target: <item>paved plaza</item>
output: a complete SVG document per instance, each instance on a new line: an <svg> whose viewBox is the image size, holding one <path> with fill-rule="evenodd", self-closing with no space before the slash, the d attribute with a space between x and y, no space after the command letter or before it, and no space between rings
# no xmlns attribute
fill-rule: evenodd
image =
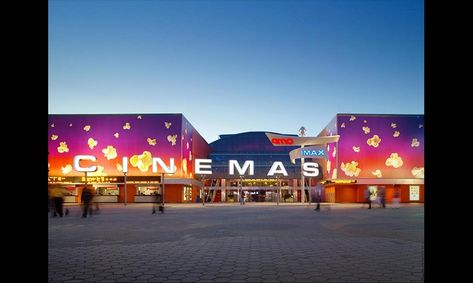
<svg viewBox="0 0 473 283"><path fill-rule="evenodd" d="M50 282L376 282L424 282L424 206L420 204L407 204L398 209L386 208L362 209L362 204L323 204L322 211L314 211L315 205L301 204L282 205L249 203L243 206L235 204L166 204L165 214L151 214L151 204L102 204L100 214L81 219L79 206L68 206L71 214L62 218L49 216L48 275Z"/></svg>

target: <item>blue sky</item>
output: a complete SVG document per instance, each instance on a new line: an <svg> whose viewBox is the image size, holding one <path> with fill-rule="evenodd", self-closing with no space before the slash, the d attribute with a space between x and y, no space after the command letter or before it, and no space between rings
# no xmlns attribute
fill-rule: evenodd
<svg viewBox="0 0 473 283"><path fill-rule="evenodd" d="M302 125L306 128L308 136L317 135L337 113L396 114L424 114L424 1L409 0L280 1L158 1L57 1L49 0L48 99L49 114L123 113L182 113L209 143L218 139L218 135L252 131L268 131L295 134Z"/></svg>

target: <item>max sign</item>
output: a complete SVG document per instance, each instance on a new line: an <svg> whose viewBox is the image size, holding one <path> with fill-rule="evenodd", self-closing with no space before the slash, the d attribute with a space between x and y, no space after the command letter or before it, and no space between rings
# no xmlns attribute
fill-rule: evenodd
<svg viewBox="0 0 473 283"><path fill-rule="evenodd" d="M298 148L289 152L290 158L292 163L295 163L295 159L300 158L323 158L327 159L327 155L326 148L323 146L309 146L311 147Z"/></svg>
<svg viewBox="0 0 473 283"><path fill-rule="evenodd" d="M237 160L229 160L229 175L235 175L235 171L237 171L239 175L254 175L254 160L246 160L241 167ZM177 169L174 163L174 158L170 158L169 165L168 167L162 159L158 157L154 157L152 160L152 173L158 173L158 164L166 174L173 174ZM97 170L97 166L82 167L79 163L83 160L86 160L94 162L96 161L96 157L92 155L78 155L74 157L73 167L75 171L84 172L93 172ZM212 174L211 167L212 159L195 159L195 174L210 175ZM314 162L305 162L303 165L303 175L309 177L315 177L319 175L319 165ZM272 176L275 174L282 174L285 176L289 176L284 166L282 161L274 161L266 176ZM122 173L128 173L128 157L123 157L122 162Z"/></svg>

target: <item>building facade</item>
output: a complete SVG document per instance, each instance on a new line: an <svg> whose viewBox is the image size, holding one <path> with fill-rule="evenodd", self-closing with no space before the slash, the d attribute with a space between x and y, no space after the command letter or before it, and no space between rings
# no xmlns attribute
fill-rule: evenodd
<svg viewBox="0 0 473 283"><path fill-rule="evenodd" d="M48 115L48 186L64 186L71 195L66 197L66 202L80 202L81 191L86 184L94 187L96 194L96 202L151 202L155 195L163 195L162 183L164 183L164 201L169 202L194 202L200 191L200 183L194 177L194 158L207 158L210 152L210 147L207 143L182 114L150 114L84 115ZM87 168L93 165L97 167L94 172L78 172L75 167ZM79 155L85 156L78 164L74 164L74 158ZM162 160L153 169L153 160L156 156ZM163 174L165 168L174 170L174 174ZM93 163L92 158L96 159Z"/></svg>
<svg viewBox="0 0 473 283"><path fill-rule="evenodd" d="M80 202L81 192L85 185L92 186L96 194L95 200L99 202L153 202L155 195L164 195L165 202L181 203L210 202L238 202L241 195L246 202L312 202L317 184L323 184L322 200L329 202L364 202L366 190L370 191L374 201L380 191L385 192L386 201L390 201L394 194L400 194L401 202L424 202L424 115L391 115L337 114L320 133L317 137L302 137L263 132L250 132L222 135L209 145L182 114L122 114L82 115L49 115L48 136L48 186L64 186L69 193L65 202ZM291 160L290 155L299 149L299 155L304 148L291 142L298 141L315 141L319 145L315 154ZM327 137L336 137L337 142L325 142ZM288 139L273 139L269 136L283 136ZM311 163L309 167L302 169L302 162ZM196 159L204 162L205 166L196 163ZM317 152L323 152L323 156L318 156Z"/></svg>
<svg viewBox="0 0 473 283"><path fill-rule="evenodd" d="M376 199L378 191L385 190L386 201L391 201L395 192L400 194L401 202L424 202L424 115L378 115L356 114L337 114L318 136L340 135L339 142L327 144L328 159L324 166L325 170L324 174L325 192L326 201L333 202L364 202L366 189L371 191L373 200Z"/></svg>

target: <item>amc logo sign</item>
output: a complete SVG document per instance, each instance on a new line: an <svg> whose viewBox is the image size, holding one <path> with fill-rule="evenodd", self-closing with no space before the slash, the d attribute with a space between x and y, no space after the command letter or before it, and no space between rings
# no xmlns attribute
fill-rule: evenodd
<svg viewBox="0 0 473 283"><path fill-rule="evenodd" d="M295 141L291 138L274 138L271 140L272 144L281 144L292 145L294 142Z"/></svg>

